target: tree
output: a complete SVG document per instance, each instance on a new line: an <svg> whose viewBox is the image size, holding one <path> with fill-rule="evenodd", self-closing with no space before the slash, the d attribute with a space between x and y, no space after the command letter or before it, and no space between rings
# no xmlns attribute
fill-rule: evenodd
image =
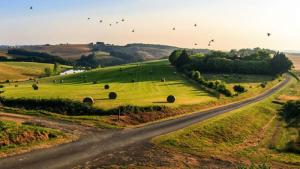
<svg viewBox="0 0 300 169"><path fill-rule="evenodd" d="M279 53L279 52L275 54L271 61L272 73L275 74L280 74L284 73L288 71L292 68L293 64L292 61L289 60L284 53Z"/></svg>
<svg viewBox="0 0 300 169"><path fill-rule="evenodd" d="M190 60L189 55L186 50L183 50L181 54L177 60L175 64L177 65L175 66L181 67L190 63L191 59Z"/></svg>
<svg viewBox="0 0 300 169"><path fill-rule="evenodd" d="M233 88L235 92L239 93L243 93L247 91L246 90L244 86L239 85L235 85Z"/></svg>
<svg viewBox="0 0 300 169"><path fill-rule="evenodd" d="M172 65L176 65L176 63L178 59L182 53L182 50L177 50L173 51L169 57L169 60Z"/></svg>
<svg viewBox="0 0 300 169"><path fill-rule="evenodd" d="M51 68L45 68L44 71L45 76L51 76L52 75L52 71Z"/></svg>
<svg viewBox="0 0 300 169"><path fill-rule="evenodd" d="M53 73L56 75L60 74L61 72L60 64L59 63L55 63L54 66Z"/></svg>

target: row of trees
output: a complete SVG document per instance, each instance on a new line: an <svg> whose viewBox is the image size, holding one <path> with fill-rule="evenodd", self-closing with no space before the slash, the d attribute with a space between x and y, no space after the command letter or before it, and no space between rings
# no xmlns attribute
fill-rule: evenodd
<svg viewBox="0 0 300 169"><path fill-rule="evenodd" d="M286 57L284 53L275 53L272 58L272 54L269 50L259 49L254 49L253 53L249 55L244 55L242 56L238 55L238 52L229 52L213 51L205 55L201 54L192 54L186 50L177 50L172 53L169 58L169 61L181 71L186 71L197 70L201 72L222 73L231 73L254 74L265 74L274 75L281 74L290 70L293 65L291 61Z"/></svg>
<svg viewBox="0 0 300 169"><path fill-rule="evenodd" d="M13 59L9 59L9 61L25 61L32 62L49 63L58 63L66 65L70 65L73 63L58 56L53 55L43 52L38 52L30 51L23 49L9 49L7 53L11 55L13 55L16 57Z"/></svg>

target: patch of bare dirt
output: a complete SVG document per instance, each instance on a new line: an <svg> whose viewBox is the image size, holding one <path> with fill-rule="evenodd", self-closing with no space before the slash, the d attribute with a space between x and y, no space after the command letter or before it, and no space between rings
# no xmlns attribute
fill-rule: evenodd
<svg viewBox="0 0 300 169"><path fill-rule="evenodd" d="M293 101L300 100L300 97L296 96L284 95L282 95L278 97L279 100L286 101Z"/></svg>
<svg viewBox="0 0 300 169"><path fill-rule="evenodd" d="M234 164L230 162L214 158L200 157L188 154L176 152L168 149L158 147L151 143L147 142L142 143L134 144L130 146L109 152L106 153L94 160L86 163L84 165L76 167L76 169L107 169L116 168L114 169L122 168L126 168L135 169L140 168L151 169L155 168L162 169L189 168L217 169L229 168L236 168Z"/></svg>

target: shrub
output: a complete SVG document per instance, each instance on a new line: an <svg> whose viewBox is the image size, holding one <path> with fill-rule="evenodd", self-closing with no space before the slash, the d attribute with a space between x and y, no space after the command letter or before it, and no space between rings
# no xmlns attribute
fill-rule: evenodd
<svg viewBox="0 0 300 169"><path fill-rule="evenodd" d="M38 90L39 88L37 84L35 82L32 86L32 87L34 90Z"/></svg>
<svg viewBox="0 0 300 169"><path fill-rule="evenodd" d="M94 103L94 99L91 97L87 97L83 99L83 103L90 105L93 105Z"/></svg>
<svg viewBox="0 0 300 169"><path fill-rule="evenodd" d="M15 87L18 87L18 84L15 84Z"/></svg>
<svg viewBox="0 0 300 169"><path fill-rule="evenodd" d="M113 100L117 98L117 93L113 92L110 92L109 95L109 99Z"/></svg>
<svg viewBox="0 0 300 169"><path fill-rule="evenodd" d="M64 83L64 80L60 80L60 83Z"/></svg>
<svg viewBox="0 0 300 169"><path fill-rule="evenodd" d="M106 90L107 90L111 87L109 85L105 85L104 88Z"/></svg>
<svg viewBox="0 0 300 169"><path fill-rule="evenodd" d="M261 83L260 85L263 89L264 87L265 89L266 85L265 83Z"/></svg>
<svg viewBox="0 0 300 169"><path fill-rule="evenodd" d="M0 88L4 88L4 85L0 85Z"/></svg>
<svg viewBox="0 0 300 169"><path fill-rule="evenodd" d="M247 91L246 90L244 86L239 85L235 85L233 88L235 92L239 93L243 93Z"/></svg>
<svg viewBox="0 0 300 169"><path fill-rule="evenodd" d="M136 82L134 81L136 80L131 80L132 83Z"/></svg>
<svg viewBox="0 0 300 169"><path fill-rule="evenodd" d="M93 84L98 84L98 81L93 81Z"/></svg>
<svg viewBox="0 0 300 169"><path fill-rule="evenodd" d="M3 89L2 91L1 89L0 94L4 93Z"/></svg>
<svg viewBox="0 0 300 169"><path fill-rule="evenodd" d="M166 79L165 78L161 78L161 82L166 82Z"/></svg>
<svg viewBox="0 0 300 169"><path fill-rule="evenodd" d="M175 96L171 95L167 97L167 102L170 103L174 103L176 99Z"/></svg>
<svg viewBox="0 0 300 169"><path fill-rule="evenodd" d="M10 83L10 80L6 80L5 83Z"/></svg>

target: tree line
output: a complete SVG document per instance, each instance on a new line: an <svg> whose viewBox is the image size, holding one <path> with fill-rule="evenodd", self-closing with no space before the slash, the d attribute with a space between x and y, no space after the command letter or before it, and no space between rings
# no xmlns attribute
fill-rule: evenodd
<svg viewBox="0 0 300 169"><path fill-rule="evenodd" d="M265 49L256 48L252 50L248 49L246 53L244 49L237 51L233 50L229 52L216 51L212 51L207 54L195 54L187 50L176 50L169 56L169 60L171 64L175 66L178 70L183 71L188 71L197 70L201 72L218 73L230 73L253 74L257 74L276 75L281 74L287 72L292 68L293 64L286 56L284 53L270 51Z"/></svg>
<svg viewBox="0 0 300 169"><path fill-rule="evenodd" d="M66 60L58 56L49 54L44 52L40 52L30 51L23 49L11 49L6 53L16 56L14 57L16 58L3 60L4 61L23 61L30 62L49 63L57 63L65 65L72 65L72 62Z"/></svg>

